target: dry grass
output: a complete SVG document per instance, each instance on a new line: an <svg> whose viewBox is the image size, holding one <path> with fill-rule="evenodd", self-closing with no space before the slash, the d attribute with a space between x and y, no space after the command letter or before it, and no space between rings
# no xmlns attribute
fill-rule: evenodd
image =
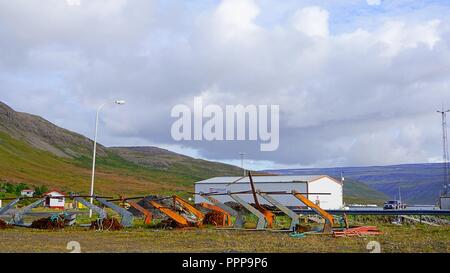
<svg viewBox="0 0 450 273"><path fill-rule="evenodd" d="M137 228L113 232L97 232L78 227L70 228L59 231L44 231L21 228L0 231L0 252L68 252L66 246L69 241L79 241L82 252L253 252L369 252L366 248L368 242L374 240L380 242L382 252L450 252L450 227L408 226L394 226L388 225L379 227L385 234L380 236L345 238L335 238L325 235L311 235L304 238L292 238L286 233L262 231L243 231L204 229L180 230L157 230L145 228Z"/></svg>

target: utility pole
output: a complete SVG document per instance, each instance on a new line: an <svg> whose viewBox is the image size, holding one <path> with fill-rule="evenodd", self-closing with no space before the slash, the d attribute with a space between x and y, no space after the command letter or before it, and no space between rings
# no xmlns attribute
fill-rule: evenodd
<svg viewBox="0 0 450 273"><path fill-rule="evenodd" d="M241 167L243 170L243 176L246 176L246 170L244 168L244 159L245 153L241 152L240 154L241 162Z"/></svg>
<svg viewBox="0 0 450 273"><path fill-rule="evenodd" d="M93 153L92 168L91 182L90 193L90 203L93 204L94 190L95 173L96 163L96 158L97 142L98 130L99 116L100 112L102 109L106 104L105 102L98 107L96 114L95 132L94 141ZM121 105L125 104L125 100L117 100L113 102L118 105ZM92 214L93 212L91 208L89 211L89 218L92 218Z"/></svg>
<svg viewBox="0 0 450 273"><path fill-rule="evenodd" d="M345 180L344 173L345 172L341 171L341 192L342 200L345 200L344 199L344 186ZM344 201L342 202L343 204L343 206L345 206L345 202Z"/></svg>
<svg viewBox="0 0 450 273"><path fill-rule="evenodd" d="M448 148L447 127L447 122L446 115L450 110L444 110L444 106L441 110L436 111L441 114L442 118L442 128L443 150L443 166L444 176L443 187L444 187L442 196L447 196L448 194L448 189L450 185L449 182L449 155Z"/></svg>

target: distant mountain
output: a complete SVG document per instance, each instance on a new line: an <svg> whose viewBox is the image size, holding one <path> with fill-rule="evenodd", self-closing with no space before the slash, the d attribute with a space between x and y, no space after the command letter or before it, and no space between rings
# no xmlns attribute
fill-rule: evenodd
<svg viewBox="0 0 450 273"><path fill-rule="evenodd" d="M68 191L88 192L90 183L93 141L86 137L57 126L38 116L25 113L17 112L5 104L0 102L0 182L5 181L16 183L22 182L36 186L45 185L50 188L57 188ZM193 182L217 176L228 175L232 176L241 174L242 170L238 167L226 164L197 159L155 147L108 148L98 144L98 151L96 179L96 192L108 194L129 194L162 193L178 191L193 191Z"/></svg>
<svg viewBox="0 0 450 273"><path fill-rule="evenodd" d="M226 176L233 174L238 175L242 174L242 169L234 166L222 163L193 158L191 157L179 154L160 148L146 146L148 147L116 147L108 148L123 158L138 165L149 168L154 168L164 170L184 176L193 178L197 180L203 177Z"/></svg>
<svg viewBox="0 0 450 273"><path fill-rule="evenodd" d="M17 112L5 104L0 101L0 132L4 132L14 139L22 140L32 147L49 152L59 157L74 158L83 155L87 155L91 153L93 145L91 140L81 135L59 127L41 117L26 113ZM101 156L106 154L105 148L100 144L97 151Z"/></svg>
<svg viewBox="0 0 450 273"><path fill-rule="evenodd" d="M354 167L330 168L289 169L281 170L269 170L269 172L280 174L311 175L316 174L325 174L336 177L340 177L342 171L346 180L358 181L363 183L374 189L383 193L391 198L398 197L399 188L403 200L411 204L428 204L432 205L437 203L443 183L443 171L442 164L436 163L432 164L410 164L386 166Z"/></svg>

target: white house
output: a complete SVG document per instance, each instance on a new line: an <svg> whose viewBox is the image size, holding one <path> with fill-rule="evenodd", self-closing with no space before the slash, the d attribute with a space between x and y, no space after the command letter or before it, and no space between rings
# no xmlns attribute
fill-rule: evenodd
<svg viewBox="0 0 450 273"><path fill-rule="evenodd" d="M51 208L64 209L65 207L65 198L66 194L60 191L56 190L52 190L44 194L45 197L46 195L45 206Z"/></svg>
<svg viewBox="0 0 450 273"><path fill-rule="evenodd" d="M305 205L291 194L275 194L278 192L283 192L290 193L294 190L304 195L324 209L341 209L343 206L343 186L342 182L325 175L316 175L312 176L253 176L253 180L255 185L256 190L263 192L275 192L271 196L284 205L290 207L296 207ZM228 192L237 193L251 190L250 182L248 177L217 177L201 181L195 183L195 193L219 193L211 196L223 203L234 201L231 197L226 194ZM248 203L254 203L252 194L237 194ZM195 197L195 203L208 202L206 199L197 194ZM258 201L262 204L266 204L271 205L259 195Z"/></svg>
<svg viewBox="0 0 450 273"><path fill-rule="evenodd" d="M26 197L33 197L35 191L31 189L25 189L21 191L21 196Z"/></svg>

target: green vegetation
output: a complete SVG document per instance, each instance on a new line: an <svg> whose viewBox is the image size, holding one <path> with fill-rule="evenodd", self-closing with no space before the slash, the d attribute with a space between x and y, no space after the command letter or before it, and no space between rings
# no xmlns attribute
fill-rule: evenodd
<svg viewBox="0 0 450 273"><path fill-rule="evenodd" d="M364 184L353 180L347 179L344 185L344 202L347 204L375 204L380 205L390 198L383 193L375 190Z"/></svg>
<svg viewBox="0 0 450 273"><path fill-rule="evenodd" d="M16 184L8 182L4 182L6 183L0 183L0 198L4 198L8 196L8 197L15 196L20 196L22 190L29 189L34 189L34 194L37 196L41 195L48 191L48 188L44 185L31 187L25 183L20 183Z"/></svg>
<svg viewBox="0 0 450 273"><path fill-rule="evenodd" d="M422 225L408 226L378 225L385 234L377 236L342 238L334 238L328 235L308 235L304 238L292 238L286 233L263 231L249 231L219 230L207 228L197 229L161 230L146 228L135 228L112 232L98 232L90 231L86 228L73 227L58 231L37 230L22 228L7 229L0 232L0 240L2 244L1 252L68 252L66 246L69 241L76 241L80 243L82 252L231 252L250 252L254 253L273 252L369 252L366 245L371 241L376 241L380 243L382 252L435 252L446 253L450 252L450 227L431 227Z"/></svg>

